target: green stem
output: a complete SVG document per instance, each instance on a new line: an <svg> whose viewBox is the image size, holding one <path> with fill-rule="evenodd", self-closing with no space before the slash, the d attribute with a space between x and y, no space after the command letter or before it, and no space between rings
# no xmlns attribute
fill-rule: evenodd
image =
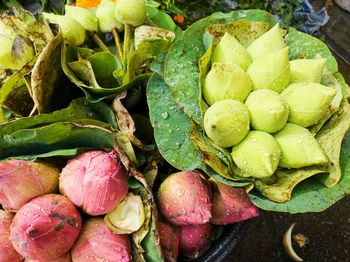
<svg viewBox="0 0 350 262"><path fill-rule="evenodd" d="M112 34L115 41L115 44L117 49L118 55L122 63L123 63L123 50L122 43L121 43L119 35L116 29L114 27L112 30Z"/></svg>
<svg viewBox="0 0 350 262"><path fill-rule="evenodd" d="M93 33L92 36L92 38L97 45L104 51L106 51L110 52L110 50L108 48L101 39L96 33Z"/></svg>
<svg viewBox="0 0 350 262"><path fill-rule="evenodd" d="M124 58L125 64L127 59L127 58L130 51L130 48L131 36L132 38L131 34L132 26L128 24L125 24L124 33Z"/></svg>

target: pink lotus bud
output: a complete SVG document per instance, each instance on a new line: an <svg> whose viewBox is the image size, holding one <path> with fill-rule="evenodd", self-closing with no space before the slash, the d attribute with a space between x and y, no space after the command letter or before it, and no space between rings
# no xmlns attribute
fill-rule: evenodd
<svg viewBox="0 0 350 262"><path fill-rule="evenodd" d="M62 171L59 184L61 193L65 195L77 206L82 208L87 214L95 216L105 214L114 209L124 198L128 192L127 173L122 163L116 157L116 153L113 151L109 153L101 151L92 151L81 154L74 159L69 161Z"/></svg>
<svg viewBox="0 0 350 262"><path fill-rule="evenodd" d="M211 242L214 238L214 233L212 229L212 225L208 223L207 224L197 225L188 225L179 227L180 231L180 254L185 257L192 259L196 258L203 254L209 247Z"/></svg>
<svg viewBox="0 0 350 262"><path fill-rule="evenodd" d="M68 252L59 257L54 259L50 259L50 262L69 262L73 261L71 259L71 254L72 253ZM25 262L47 262L47 260L46 259L42 260L40 260L27 258L26 257Z"/></svg>
<svg viewBox="0 0 350 262"><path fill-rule="evenodd" d="M25 204L32 199L43 194L54 193L58 188L58 184L59 170L49 165L42 163L38 163L22 160L6 160L4 161L0 161L0 203L5 209L17 211L19 209Z"/></svg>
<svg viewBox="0 0 350 262"><path fill-rule="evenodd" d="M177 260L179 248L179 240L180 236L179 231L176 226L170 224L165 222L159 221L158 224L158 230L160 237L160 241L163 253L165 258L167 262L176 262Z"/></svg>
<svg viewBox="0 0 350 262"><path fill-rule="evenodd" d="M10 226L12 222L14 215L11 213L7 211L0 210L0 261L3 262L18 262L22 261L22 257L17 253L12 244L9 238L10 234Z"/></svg>
<svg viewBox="0 0 350 262"><path fill-rule="evenodd" d="M131 260L131 247L129 239L127 235L122 235L114 234L104 223L102 218L89 218L84 225L81 233L71 251L72 255L72 259L74 262L99 261L114 261L127 262Z"/></svg>
<svg viewBox="0 0 350 262"><path fill-rule="evenodd" d="M176 225L203 224L209 222L211 215L210 187L199 172L195 171L185 171L181 172L175 173L165 179L160 186L158 194L158 198L160 206L160 211L167 220Z"/></svg>
<svg viewBox="0 0 350 262"><path fill-rule="evenodd" d="M221 183L214 180L210 180L214 184L212 208L212 214L211 223L217 225L224 225L238 222L246 220L259 215L258 209L253 204L250 200L245 190L241 188L235 188Z"/></svg>
<svg viewBox="0 0 350 262"><path fill-rule="evenodd" d="M51 194L42 196L36 198L26 204L18 211L13 220L10 232L10 238L15 249L23 256L27 258L48 261L59 257L68 252L73 245L81 229L81 218L79 213L75 206L65 197L61 195Z"/></svg>

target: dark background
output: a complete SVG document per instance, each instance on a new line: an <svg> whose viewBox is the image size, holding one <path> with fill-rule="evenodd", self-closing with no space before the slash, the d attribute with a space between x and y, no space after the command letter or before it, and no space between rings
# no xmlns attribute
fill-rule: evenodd
<svg viewBox="0 0 350 262"><path fill-rule="evenodd" d="M292 234L302 233L311 241L301 249L293 239L293 246L297 254L306 261L315 261L320 262L327 261L350 261L350 195L340 201L324 212L320 213L297 214L295 215L262 211L260 217L254 219L231 254L225 261L242 261L247 262L252 261L267 262L282 261L292 261L285 252L282 241L283 235L285 231L292 223L296 223ZM322 30L325 35L326 42L337 58L339 67L339 71L343 74L348 84L350 84L350 14L337 7L335 4L330 12L331 20ZM316 8L322 7L326 1L311 1Z"/></svg>

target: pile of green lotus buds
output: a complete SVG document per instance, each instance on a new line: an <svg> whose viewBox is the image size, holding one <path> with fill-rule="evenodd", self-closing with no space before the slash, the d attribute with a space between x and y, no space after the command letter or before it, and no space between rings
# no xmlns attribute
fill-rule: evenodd
<svg viewBox="0 0 350 262"><path fill-rule="evenodd" d="M325 86L320 83L326 61L325 58L288 60L288 48L284 41L281 29L277 23L274 27L252 42L247 49L232 35L226 32L214 50L211 58L212 66L205 79L203 90L204 99L210 106L204 115L204 126L206 134L218 145L225 148L232 147L231 155L234 162L241 171L242 176L261 178L268 178L274 174L278 166L286 168L298 168L326 163L328 159L324 152L312 134L307 128L320 122L326 113L337 92L334 86Z"/></svg>

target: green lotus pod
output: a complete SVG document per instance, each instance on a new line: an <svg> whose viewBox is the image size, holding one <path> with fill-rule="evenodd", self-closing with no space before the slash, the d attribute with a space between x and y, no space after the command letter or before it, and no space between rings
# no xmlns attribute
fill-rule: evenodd
<svg viewBox="0 0 350 262"><path fill-rule="evenodd" d="M327 60L324 58L320 58L318 59L299 59L291 61L290 62L290 66L291 82L311 82L320 83L322 77L323 71L325 65Z"/></svg>
<svg viewBox="0 0 350 262"><path fill-rule="evenodd" d="M244 101L247 97L251 91L252 84L250 79L247 73L239 66L234 64L230 64L214 63L211 69L207 75L204 82L203 91L203 95L207 103L211 105L219 101L228 99Z"/></svg>
<svg viewBox="0 0 350 262"><path fill-rule="evenodd" d="M123 24L129 24L135 27L139 26L145 22L147 14L146 7L144 0L119 0L116 2L115 9L115 15L119 22Z"/></svg>
<svg viewBox="0 0 350 262"><path fill-rule="evenodd" d="M74 19L68 16L55 15L51 13L47 13L43 12L43 15L46 20L50 23L57 24L60 26L63 36L70 45L74 46L78 46L82 45L85 41L85 36L86 38L84 27L78 22Z"/></svg>
<svg viewBox="0 0 350 262"><path fill-rule="evenodd" d="M263 178L271 176L277 168L280 159L281 151L277 142L273 136L265 132L261 131L251 131L242 142L233 148L231 153L233 160L238 167L242 170L241 174L251 177L259 178Z"/></svg>
<svg viewBox="0 0 350 262"><path fill-rule="evenodd" d="M260 58L266 55L284 48L286 47L281 30L278 23L275 26L255 40L251 43L247 49L248 53L249 53L253 60Z"/></svg>
<svg viewBox="0 0 350 262"><path fill-rule="evenodd" d="M280 158L279 166L287 168L299 168L313 165L326 163L328 161L327 157L315 138L307 129L298 125L290 123L287 123L285 127L275 135L275 139L276 139L281 149L282 153L281 160Z"/></svg>
<svg viewBox="0 0 350 262"><path fill-rule="evenodd" d="M308 127L312 125L317 124L320 119L324 116L331 102L336 94L336 89L316 83L306 82L302 82L300 83L294 83L288 86L281 94L281 95L288 105L290 112L288 122L290 122L304 127Z"/></svg>
<svg viewBox="0 0 350 262"><path fill-rule="evenodd" d="M212 63L216 63L236 64L240 66L246 71L251 63L251 58L245 47L233 36L226 32L216 47L214 51L211 59Z"/></svg>
<svg viewBox="0 0 350 262"><path fill-rule="evenodd" d="M0 34L0 69L7 69L18 70L34 56L34 50L32 45L30 42L18 35L13 38L7 35Z"/></svg>
<svg viewBox="0 0 350 262"><path fill-rule="evenodd" d="M82 8L77 6L65 5L65 15L74 19L83 26L85 30L90 31L97 31L98 27L98 20L94 13L89 9L85 8Z"/></svg>
<svg viewBox="0 0 350 262"><path fill-rule="evenodd" d="M120 32L124 30L124 25L121 23L116 19L114 11L115 7L115 1L111 0L102 0L98 6L96 12L96 16L98 20L99 30L104 33L107 33L112 31L112 29L116 28Z"/></svg>
<svg viewBox="0 0 350 262"><path fill-rule="evenodd" d="M267 55L262 58L253 61L249 68L247 72L251 78L253 85L253 90L262 89L270 89L279 93L289 84L290 78L290 68L288 58L288 48L285 48Z"/></svg>
<svg viewBox="0 0 350 262"><path fill-rule="evenodd" d="M251 120L251 124L252 128L257 130L264 131L270 133L274 133L282 129L285 125L288 119L289 109L287 104L278 93L268 89L261 89L252 92L248 97L245 103L250 113Z"/></svg>
<svg viewBox="0 0 350 262"><path fill-rule="evenodd" d="M218 145L224 147L230 147L237 144L241 142L248 132L249 131L250 119L248 108L241 102L236 100L224 100L217 102L210 107L205 113L204 118L204 128L207 135L210 138Z"/></svg>
<svg viewBox="0 0 350 262"><path fill-rule="evenodd" d="M116 234L130 234L135 232L140 229L145 220L145 213L143 204L142 200L140 196L129 193L119 205L114 209L110 212L105 215L104 221L109 228Z"/></svg>

